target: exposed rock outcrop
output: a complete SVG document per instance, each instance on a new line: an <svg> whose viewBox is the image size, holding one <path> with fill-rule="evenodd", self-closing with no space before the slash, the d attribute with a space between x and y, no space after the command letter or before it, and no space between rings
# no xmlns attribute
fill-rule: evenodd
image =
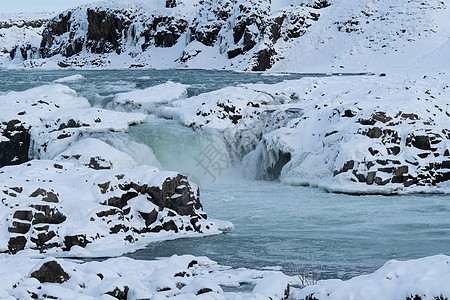
<svg viewBox="0 0 450 300"><path fill-rule="evenodd" d="M141 167L125 170L94 170L87 168L80 168L70 163L56 163L52 161L32 161L28 163L12 167L4 167L0 172L3 194L0 209L7 218L0 222L8 225L9 239L0 241L0 249L8 249L9 253L14 254L26 248L43 252L52 252L69 251L75 246L83 248L93 244L102 244L103 239L107 240L112 235L128 243L134 243L143 238L143 234L152 234L163 231L181 234L195 233L218 233L218 228L214 222L208 221L200 203L198 187L190 183L185 176L171 172L162 172L152 167ZM43 174L38 178L34 177L36 173Z"/></svg>
<svg viewBox="0 0 450 300"><path fill-rule="evenodd" d="M19 120L12 120L8 122L2 122L0 125L0 168L7 165L20 164L27 161L29 159L30 137L29 127L25 125Z"/></svg>
<svg viewBox="0 0 450 300"><path fill-rule="evenodd" d="M184 43L183 47L179 47L177 61L187 66L196 55L188 55L194 50L201 54L202 49L196 49L196 43L212 48L219 48L220 54L231 60L246 60L251 70L260 71L269 69L280 58L274 46L280 39L284 42L301 37L320 16L319 10L329 5L326 1L316 2L280 9L274 13L270 1L252 0L239 3L233 0L203 0L198 5L188 8L192 4L187 2L167 0L165 8L153 6L148 7L137 4L121 5L88 5L63 12L48 22L43 32L40 45L30 44L20 45L11 52L11 59L19 55L25 60L38 57L50 58L59 54L64 57L56 59L61 67L90 65L107 66L110 62L105 54L114 53L127 56L136 61L132 66L145 66L145 57L149 56L155 47L171 48L179 42ZM82 52L91 54L91 61L75 61L70 58Z"/></svg>

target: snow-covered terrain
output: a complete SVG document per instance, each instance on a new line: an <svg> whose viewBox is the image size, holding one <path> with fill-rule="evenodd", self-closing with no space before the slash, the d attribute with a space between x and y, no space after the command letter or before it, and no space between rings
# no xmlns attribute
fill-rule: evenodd
<svg viewBox="0 0 450 300"><path fill-rule="evenodd" d="M449 95L447 82L434 78L422 78L418 80L408 80L395 76L348 76L340 77L305 78L297 81L286 81L275 85L253 84L227 88L171 102L167 105L154 108L153 112L164 117L177 119L183 124L196 130L210 131L222 134L238 164L244 163L243 169L253 178L279 178L287 184L319 186L334 192L360 193L449 192L450 164L450 134L448 126L450 117ZM141 99L138 92L120 95L132 103Z"/></svg>
<svg viewBox="0 0 450 300"><path fill-rule="evenodd" d="M340 73L370 73L375 75L312 77L270 85L250 84L229 87L188 98L188 85L169 81L164 84L114 95L105 109L91 107L89 101L64 84L86 81L82 75L68 76L46 85L19 92L9 91L0 95L0 183L2 192L0 210L0 298L119 299L283 299L289 296L299 299L444 299L449 297L449 257L442 255L403 262L391 261L374 273L346 281L334 280L316 281L300 277L288 277L278 272L225 268L203 257L177 256L156 261L142 261L125 258L83 263L67 259L35 259L28 256L89 257L114 256L144 247L150 241L219 233L234 226L228 222L207 219L200 203L198 187L180 173L160 171L155 166L141 166L130 150L119 149L107 140L115 133L127 132L130 125L147 122L147 114L177 120L186 127L222 138L235 165L250 177L257 179L280 179L284 184L317 186L328 191L359 194L428 193L450 193L450 106L449 101L450 11L445 1L389 0L247 0L243 1L227 0L136 0L95 2L55 14L0 14L0 68L73 68L77 69L190 68L283 72ZM151 150L125 139L123 148L136 148L158 164ZM247 292L226 292L226 287L239 287L246 284L257 284ZM289 292L289 285L312 284Z"/></svg>
<svg viewBox="0 0 450 300"><path fill-rule="evenodd" d="M260 271L248 269L232 269L218 264L205 257L196 257L189 255L183 255L153 261L135 260L123 257L111 259L100 262L84 262L49 257L42 260L12 257L8 258L0 258L0 268L9 272L0 272L0 298L5 299L42 299L46 298L57 299L181 299L185 300L194 299L253 299L258 300L269 299L281 299L290 294L289 283L295 283L295 279L287 276L278 271ZM240 287L248 288L247 292L227 292L223 289L236 289ZM14 265L14 270L10 269L10 265Z"/></svg>
<svg viewBox="0 0 450 300"><path fill-rule="evenodd" d="M173 172L162 172L151 166L136 167L137 162L130 156L91 136L99 133L106 134L116 131L127 131L129 125L146 121L147 115L109 111L91 107L87 99L77 96L75 91L63 85L56 84L37 87L21 92L10 92L0 97L1 115L0 119L2 133L0 143L2 169L0 174L3 193L0 211L1 226L0 251L14 254L23 250L30 252L52 252L72 256L94 256L117 255L143 246L151 240L158 240L202 233L207 234L218 234L220 230L232 228L230 222L208 221L200 203L198 187L187 180L186 176ZM61 81L79 78L75 76ZM33 158L50 160L29 160Z"/></svg>
<svg viewBox="0 0 450 300"><path fill-rule="evenodd" d="M297 0L293 1L279 0L268 1L254 0L241 1L223 0L206 0L199 3L192 0L166 1L135 1L96 2L63 12L49 21L42 33L42 26L29 37L17 39L17 33L13 27L0 35L7 42L3 52L9 52L18 47L11 55L15 59L11 62L5 53L2 65L14 68L21 67L56 68L60 67L83 68L189 68L255 70L268 70L298 72L387 72L391 70L406 72L421 70L440 72L450 51L448 42L449 32L448 20L450 14L445 2L439 0L421 1L381 1L345 0L327 1Z"/></svg>
<svg viewBox="0 0 450 300"><path fill-rule="evenodd" d="M339 300L350 299L364 299L368 300L383 299L448 299L450 292L450 287L447 282L450 280L450 257L443 255L429 257L415 260L405 261L399 261L393 260L388 262L381 268L374 273L353 278L347 281L335 280L318 281L315 285L305 287L297 296L297 299L316 299L320 300L327 299Z"/></svg>

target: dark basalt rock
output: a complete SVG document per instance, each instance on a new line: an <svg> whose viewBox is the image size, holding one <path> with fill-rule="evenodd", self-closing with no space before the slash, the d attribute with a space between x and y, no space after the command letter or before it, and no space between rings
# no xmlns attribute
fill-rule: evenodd
<svg viewBox="0 0 450 300"><path fill-rule="evenodd" d="M150 213L140 212L139 213L145 221L145 223L147 227L153 223L156 222L158 214L159 213L155 210L152 210Z"/></svg>
<svg viewBox="0 0 450 300"><path fill-rule="evenodd" d="M58 224L62 223L67 219L65 215L60 212L56 207L51 207L47 205L32 205L32 207L36 209L39 212L34 213L33 219L32 223L33 225L42 223L49 224Z"/></svg>
<svg viewBox="0 0 450 300"><path fill-rule="evenodd" d="M0 141L0 167L11 165L15 165L23 163L29 160L28 156L30 144L30 138L29 127L25 127L19 120L12 120L8 122L4 122L0 124L0 135L10 140L7 141Z"/></svg>
<svg viewBox="0 0 450 300"><path fill-rule="evenodd" d="M23 236L19 235L21 236L12 237L9 239L8 244L8 249L11 254L15 254L19 251L23 250L24 249L27 242L27 239Z"/></svg>
<svg viewBox="0 0 450 300"><path fill-rule="evenodd" d="M65 282L69 280L70 277L56 261L51 261L44 263L39 269L31 274L31 277L36 278L39 282L44 283L58 283L60 284Z"/></svg>
<svg viewBox="0 0 450 300"><path fill-rule="evenodd" d="M64 239L64 244L65 248L63 248L64 251L68 251L74 246L86 247L87 244L89 244L89 240L88 242L85 235L75 235L73 236L65 236Z"/></svg>
<svg viewBox="0 0 450 300"><path fill-rule="evenodd" d="M276 53L274 49L265 49L258 51L255 55L255 60L256 62L252 69L252 71L264 71L270 68L273 64L272 58Z"/></svg>
<svg viewBox="0 0 450 300"><path fill-rule="evenodd" d="M29 223L25 223L13 221L11 225L8 229L8 232L13 233L17 233L24 234L28 232L31 227L31 224Z"/></svg>
<svg viewBox="0 0 450 300"><path fill-rule="evenodd" d="M87 11L88 28L87 33L87 46L91 51L93 53L106 53L115 52L120 55L121 51L121 46L120 41L122 38L122 32L124 29L124 25L123 20L117 18L114 14L110 14L105 11L100 11L89 9Z"/></svg>

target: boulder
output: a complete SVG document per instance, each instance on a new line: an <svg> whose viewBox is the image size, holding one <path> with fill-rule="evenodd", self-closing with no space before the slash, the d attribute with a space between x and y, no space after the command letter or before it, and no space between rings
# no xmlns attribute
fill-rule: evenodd
<svg viewBox="0 0 450 300"><path fill-rule="evenodd" d="M58 283L60 284L66 282L70 277L56 261L52 260L44 263L39 269L31 273L31 277L36 278L39 282L44 283Z"/></svg>

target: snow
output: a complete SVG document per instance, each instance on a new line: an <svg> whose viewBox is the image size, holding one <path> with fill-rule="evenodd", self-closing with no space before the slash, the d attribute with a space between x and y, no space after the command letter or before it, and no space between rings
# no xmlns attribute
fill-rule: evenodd
<svg viewBox="0 0 450 300"><path fill-rule="evenodd" d="M168 48L151 45L143 49L144 40L128 38L122 41L123 52L96 55L86 51L68 59L60 54L44 60L37 55L44 27L25 25L24 20L49 19L52 14L7 15L3 12L17 10L2 4L1 21L9 25L0 28L0 66L10 68L60 68L61 62L77 69L173 68L251 70L258 50L274 49L273 68L263 76L283 76L290 71L333 74L365 72L384 75L309 78L272 85L255 84L241 85L186 98L188 86L171 82L142 90L116 94L109 108L125 111L137 111L179 120L182 124L223 137L246 172L260 178L271 177L282 154L290 153L290 159L280 170L279 179L286 184L319 187L332 192L359 193L450 193L450 181L439 182L439 176L448 176L449 125L448 80L450 45L449 8L441 1L378 1L348 0L332 1L331 6L320 9L311 8L312 1L274 0L270 2L245 1L250 11L265 21L286 15L281 38L275 41L260 33L256 24L246 27L249 35L260 34L254 48L230 60L227 52L241 46L244 39L234 42L233 27L241 19L237 7L230 7L230 16L220 26L217 41L208 46L190 38L190 29L182 34L176 44ZM84 234L90 243L84 248L77 246L63 252L59 246L45 251L59 257L90 257L118 255L144 247L148 242L200 234L189 232L131 233L134 243L125 240L130 233L120 231L114 235L109 231L114 224L140 229L145 223L139 212L151 212L156 206L142 194L129 200L126 208L133 218L117 214L104 220L96 217L106 199L98 189L98 184L111 181L118 186L122 174L125 181L160 186L166 179L176 177L177 173L159 171L156 167L138 166L138 158L123 146L119 149L102 140L112 140L109 131L126 132L130 125L147 121L147 115L115 112L90 107L89 101L64 85L54 84L0 96L1 122L19 118L31 131L34 158L48 159L0 169L0 180L4 194L0 211L0 245L6 252L9 237L16 237L7 230L13 223L12 213L36 204L30 194L42 187L57 194L61 202L53 205L67 216L68 222L50 225L59 234L49 240L62 245L64 236ZM52 257L33 259L28 256L44 256L28 246L16 256L3 255L0 261L0 297L6 299L52 296L64 299L110 299L105 293L129 288L129 298L176 299L282 299L288 284L298 284L295 279L276 272L226 268L206 258L187 256L166 258L156 261L140 261L122 257L98 262L81 262L65 259L57 259L72 279L60 285L40 282L29 275ZM375 272L348 280L325 280L290 293L296 299L403 299L417 295L423 299L450 296L450 257L439 255L405 262L391 261ZM152 1L101 2L74 9L76 38L87 35L86 8L95 6L110 11L127 11L120 16L136 25L133 29L141 33L144 23L159 15L185 20L201 29L214 25L218 21L213 11L190 0L181 1L176 9L166 9L164 0ZM216 234L233 228L230 222L200 219L203 234ZM190 216L172 216L166 207L157 216L170 219L177 225L189 224ZM256 285L251 293L224 292L223 286L238 287L243 281ZM55 84L84 80L82 74L58 79ZM415 137L427 137L432 147L414 145ZM111 170L94 170L87 168L94 157L100 166ZM306 17L299 29L294 25L294 17ZM225 1L209 1L207 5L222 8ZM119 189L104 192L112 197L121 195ZM415 184L413 180L423 177L434 181ZM186 267L194 259L198 264L193 268ZM299 38L288 37L300 29ZM68 8L71 4L59 2L60 7ZM68 40L69 34L65 32L60 39ZM321 15L313 21L311 13ZM0 137L0 142L7 142L8 138ZM34 3L26 8L36 10ZM38 233L30 230L27 237ZM387 184L368 183L372 180ZM207 293L196 296L200 290Z"/></svg>
<svg viewBox="0 0 450 300"><path fill-rule="evenodd" d="M274 49L272 72L295 72L312 73L389 72L414 74L431 71L436 74L443 70L442 59L449 50L448 37L450 32L448 28L449 10L442 1L433 0L423 4L419 1L405 2L401 0L389 1L359 1L348 0L332 1L330 6L319 9L311 8L315 1L288 1L280 0L269 3L250 0L245 2L249 12L253 12L266 22L270 22L279 17L286 18L281 26L281 38L274 40L267 31L258 28L254 23L246 27L247 32L258 37L254 48L229 60L227 52L242 47L242 39L235 43L233 35L234 26L246 15L231 2L212 0L202 6L191 0L178 1L176 8L165 8L165 1L136 1L95 2L72 10L73 16L77 17L73 39L86 36L86 7L96 7L110 12L129 11L118 16L132 22L137 38L129 36L120 41L122 48L120 56L116 52L94 55L87 50L68 58L58 55L48 59L35 58L24 62L19 59L8 63L8 55L4 53L1 65L10 68L59 68L58 63L63 62L74 68L96 69L100 68L117 69L136 67L163 69L172 68L251 70L255 63L255 54L262 49ZM139 36L144 29L143 25L157 15L166 16L185 21L200 31L220 26L217 40L209 46L189 37L190 31L183 31L173 47L157 47L151 43L143 49L144 38ZM18 33L23 29L10 27L0 37L7 52L23 44L32 45L35 49L39 48L42 28L27 28L25 35ZM230 13L225 21L217 19L217 10L223 7L224 13ZM303 18L302 25L298 26L296 18ZM317 19L311 20L311 14L318 15ZM69 38L66 33L61 36L62 40Z"/></svg>
<svg viewBox="0 0 450 300"><path fill-rule="evenodd" d="M186 97L188 85L185 85L168 81L166 83L150 87L143 90L136 90L131 92L115 94L113 101L110 103L109 107L116 110L135 111L150 111L158 106Z"/></svg>
<svg viewBox="0 0 450 300"><path fill-rule="evenodd" d="M419 259L407 261L399 261L393 260L386 263L382 268L371 274L359 276L346 281L338 280L330 280L320 281L315 285L308 286L300 291L296 299L303 299L311 295L318 299L334 299L338 300L345 299L405 299L408 297L414 298L416 294L423 299L436 299L440 297L447 298L450 294L450 288L447 283L450 278L450 260L448 256L442 255L438 255Z"/></svg>
<svg viewBox="0 0 450 300"><path fill-rule="evenodd" d="M28 299L34 292L40 299L45 295L62 299L111 299L105 294L111 292L117 288L122 291L127 290L128 299L220 299L268 299L273 294L259 294L256 298L250 293L224 292L221 286L234 286L239 287L244 281L250 288L252 284L257 284L267 278L275 278L281 272L240 269L232 269L228 267L219 265L205 257L197 257L189 255L175 256L156 260L135 260L124 257L98 261L84 262L66 259L57 259L50 257L42 260L16 257L0 258L0 269L11 271L0 273L1 284L0 289L0 295L4 299L11 299L15 297L22 299ZM69 276L69 280L60 284L43 282L29 276L45 263L45 262L56 261ZM15 266L14 271L10 270L11 265ZM196 296L200 292L204 293Z"/></svg>

